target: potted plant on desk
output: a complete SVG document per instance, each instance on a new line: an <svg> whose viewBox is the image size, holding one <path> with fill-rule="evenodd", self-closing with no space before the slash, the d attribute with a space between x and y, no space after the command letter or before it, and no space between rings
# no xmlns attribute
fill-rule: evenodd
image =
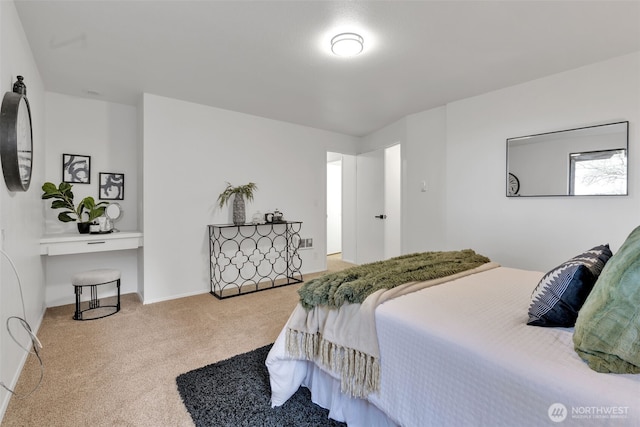
<svg viewBox="0 0 640 427"><path fill-rule="evenodd" d="M64 182L57 187L52 182L45 182L42 187L43 193L41 199L54 199L51 205L51 209L66 209L58 214L58 219L62 222L69 222L78 221L77 227L80 233L88 233L90 225L95 219L103 215L108 202L100 202L96 204L94 198L89 196L84 198L76 207L74 203L74 196L72 192L72 185ZM86 221L82 217L86 213Z"/></svg>
<svg viewBox="0 0 640 427"><path fill-rule="evenodd" d="M236 225L240 225L246 223L245 204L244 198L252 202L254 195L254 191L257 190L257 185L251 181L249 184L234 187L228 182L225 190L219 195L217 200L220 208L223 208L226 203L228 202L232 195L234 196L233 207L233 223Z"/></svg>

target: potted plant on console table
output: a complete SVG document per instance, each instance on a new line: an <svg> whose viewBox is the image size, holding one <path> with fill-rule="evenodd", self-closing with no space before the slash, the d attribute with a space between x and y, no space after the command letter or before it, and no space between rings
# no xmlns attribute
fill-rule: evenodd
<svg viewBox="0 0 640 427"><path fill-rule="evenodd" d="M255 183L251 182L245 185L234 187L228 182L225 190L219 195L217 200L220 208L223 208L226 203L228 202L232 195L235 195L233 203L233 223L236 225L240 225L246 223L245 205L244 200L245 196L247 200L252 201L254 196L254 191L258 189Z"/></svg>
<svg viewBox="0 0 640 427"><path fill-rule="evenodd" d="M43 193L41 199L54 199L51 205L51 209L66 209L58 215L58 219L62 222L69 222L78 221L77 227L80 233L88 233L90 228L90 224L97 218L103 215L108 202L101 202L96 204L94 198L89 196L84 198L76 207L74 203L74 196L72 192L72 185L64 182L57 187L52 182L45 182L42 187ZM83 213L89 216L85 222L83 219Z"/></svg>

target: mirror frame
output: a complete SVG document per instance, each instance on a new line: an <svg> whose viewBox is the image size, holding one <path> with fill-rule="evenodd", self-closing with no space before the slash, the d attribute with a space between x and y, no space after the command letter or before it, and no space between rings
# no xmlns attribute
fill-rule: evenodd
<svg viewBox="0 0 640 427"><path fill-rule="evenodd" d="M629 121L614 122L555 131L510 138L506 138L506 187L505 194L507 198L528 197L575 197L608 196L628 196L628 185L629 165L628 161L629 145ZM614 125L624 125L625 139L624 146L615 148L608 148L601 150L596 150L590 149L583 152L601 152L621 150L625 151L627 160L626 167L626 180L624 193L614 194L599 194L579 195L571 194L571 176L566 184L567 185L566 192L562 194L517 194L520 189L520 183L518 179L509 168L509 150L510 142L529 139L537 137L544 137L557 135L562 136L566 135L568 136L572 133ZM511 192L516 189L515 194ZM570 167L568 162L567 167Z"/></svg>

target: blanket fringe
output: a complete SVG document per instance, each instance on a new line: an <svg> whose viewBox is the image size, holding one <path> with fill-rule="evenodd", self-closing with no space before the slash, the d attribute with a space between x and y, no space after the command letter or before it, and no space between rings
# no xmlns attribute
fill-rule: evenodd
<svg viewBox="0 0 640 427"><path fill-rule="evenodd" d="M341 392L354 397L363 398L379 390L380 371L379 362L377 358L352 348L341 346L326 340L318 333L312 334L287 328L286 337L286 350L292 357L316 362L322 367L339 375L341 379Z"/></svg>

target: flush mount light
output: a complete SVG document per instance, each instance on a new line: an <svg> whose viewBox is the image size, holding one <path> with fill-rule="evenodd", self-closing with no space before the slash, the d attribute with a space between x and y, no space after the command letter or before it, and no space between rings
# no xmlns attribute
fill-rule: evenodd
<svg viewBox="0 0 640 427"><path fill-rule="evenodd" d="M361 53L363 49L363 38L359 35L355 33L342 33L335 36L331 39L331 48L333 53L339 56L353 56L357 55Z"/></svg>

